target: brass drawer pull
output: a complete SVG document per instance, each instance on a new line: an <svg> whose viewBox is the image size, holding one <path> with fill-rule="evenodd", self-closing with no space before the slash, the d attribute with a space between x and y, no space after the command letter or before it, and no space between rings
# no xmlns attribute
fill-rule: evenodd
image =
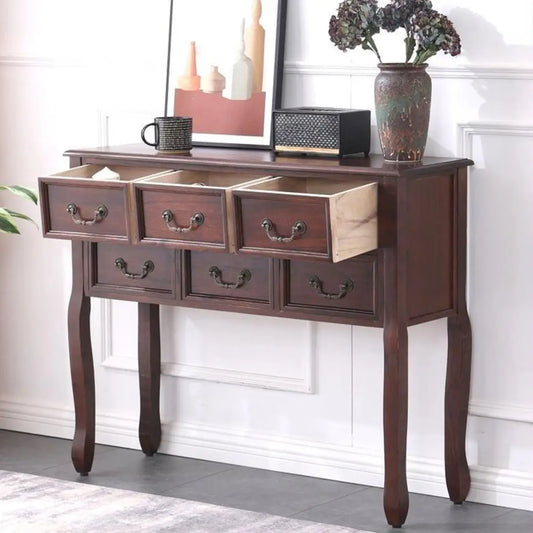
<svg viewBox="0 0 533 533"><path fill-rule="evenodd" d="M262 221L261 225L270 240L276 242L280 242L285 243L292 242L295 238L300 236L304 234L307 230L306 224L302 221L296 221L291 229L291 237L284 237L272 234L271 233L273 230L274 226L271 220L266 218Z"/></svg>
<svg viewBox="0 0 533 533"><path fill-rule="evenodd" d="M243 286L247 282L251 281L251 272L247 269L243 269L240 273L235 283L227 283L222 281L222 273L220 269L216 266L209 267L209 274L216 284L223 288L228 289L237 289Z"/></svg>
<svg viewBox="0 0 533 533"><path fill-rule="evenodd" d="M92 225L97 223L103 220L108 214L108 210L105 205L101 205L96 208L94 212L94 219L83 219L79 213L79 209L77 205L73 203L69 203L66 208L67 211L71 216L73 220L76 224L83 225Z"/></svg>
<svg viewBox="0 0 533 533"><path fill-rule="evenodd" d="M323 291L322 282L318 276L312 276L309 280L309 285L316 290L319 295L325 298L330 299L340 299L344 297L350 291L354 289L354 284L352 280L348 279L339 285L339 293L328 293Z"/></svg>
<svg viewBox="0 0 533 533"><path fill-rule="evenodd" d="M154 263L150 260L145 261L142 268L142 273L138 274L134 274L127 272L127 265L126 261L122 258L116 258L115 261L115 267L122 272L125 277L129 279L143 279L151 272L155 269Z"/></svg>
<svg viewBox="0 0 533 533"><path fill-rule="evenodd" d="M176 233L186 233L196 229L203 224L205 219L204 215L200 212L194 213L191 217L189 226L183 227L177 226L175 222L173 222L174 218L173 212L167 209L162 212L162 216L169 230Z"/></svg>

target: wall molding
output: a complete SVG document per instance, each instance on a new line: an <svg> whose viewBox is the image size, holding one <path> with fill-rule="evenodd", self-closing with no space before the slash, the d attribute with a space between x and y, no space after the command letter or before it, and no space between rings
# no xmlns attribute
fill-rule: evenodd
<svg viewBox="0 0 533 533"><path fill-rule="evenodd" d="M474 144L473 146L474 137L479 136L529 137L533 137L533 124L522 124L510 122L478 122L459 123L457 126L457 153L458 157L473 158ZM533 407L525 405L513 404L502 404L471 399L469 406L469 415L471 416L501 420L506 421L533 424Z"/></svg>
<svg viewBox="0 0 533 533"><path fill-rule="evenodd" d="M220 427L181 423L163 425L163 438L159 452L208 460L213 460L254 467L381 487L383 483L383 458L381 454L362 448L324 443L241 431ZM533 511L533 473L471 465L472 488L467 500L477 502ZM41 434L71 439L74 427L72 410L50 406L34 405L0 400L0 425L3 429ZM409 491L447 497L443 460L409 456L407 462ZM97 443L139 449L137 433L139 424L136 419L110 414L99 414L96 419L96 435Z"/></svg>
<svg viewBox="0 0 533 533"><path fill-rule="evenodd" d="M314 349L314 341L317 325L313 322L307 322L307 341L301 343L301 353L303 364L302 376L298 377L259 373L199 365L194 365L162 361L161 368L161 375L177 378L184 378L269 389L280 390L289 392L314 393L315 354ZM113 323L111 300L101 299L100 304L101 360L101 365L106 368L137 372L138 368L137 357L133 355L122 355L113 353L113 341L112 337Z"/></svg>
<svg viewBox="0 0 533 533"><path fill-rule="evenodd" d="M533 80L533 69L525 67L516 67L469 65L464 66L450 67L428 67L428 73L434 78L465 79L488 79L511 80ZM317 64L305 62L291 61L285 61L284 66L284 73L290 75L309 75L375 77L379 71L377 67L371 66Z"/></svg>
<svg viewBox="0 0 533 533"><path fill-rule="evenodd" d="M533 424L533 408L529 406L516 404L498 404L489 402L485 402L476 400L472 400L469 404L469 408L468 412L470 416L480 417L520 423Z"/></svg>
<svg viewBox="0 0 533 533"><path fill-rule="evenodd" d="M123 61L113 61L101 62L99 58L91 60L81 61L77 59L40 56L20 56L0 55L0 67L40 68L65 69L76 69L83 68L103 70L115 70L121 68L128 69L134 66L151 70L165 69L165 63L166 57L161 60L157 64L157 59L151 58L150 61L137 62L128 61L127 58Z"/></svg>
<svg viewBox="0 0 533 533"><path fill-rule="evenodd" d="M473 155L473 137L487 135L496 136L508 136L529 137L533 136L533 124L523 124L504 122L478 122L459 123L457 126L458 136L457 134L458 144L458 156L461 157L471 158Z"/></svg>
<svg viewBox="0 0 533 533"><path fill-rule="evenodd" d="M428 71L433 78L472 79L527 80L533 80L533 69L526 67L510 67L498 65L491 66L474 64L451 67L443 67L435 66L429 67ZM337 65L325 63L315 63L300 61L284 61L284 73L288 75L352 76L373 77L379 72L376 66L342 65ZM52 57L41 57L0 55L0 67L26 67L49 68L116 68L116 64L108 63L104 64L94 61L75 61L68 59L60 59ZM144 65L136 65L143 68L154 69L153 63Z"/></svg>

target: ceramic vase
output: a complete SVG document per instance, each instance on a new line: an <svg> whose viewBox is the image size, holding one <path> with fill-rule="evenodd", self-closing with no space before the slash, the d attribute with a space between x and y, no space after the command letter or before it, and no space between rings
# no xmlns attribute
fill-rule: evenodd
<svg viewBox="0 0 533 533"><path fill-rule="evenodd" d="M196 46L195 42L190 42L189 45L185 70L178 79L177 87L182 90L191 91L200 90L200 77L197 73L196 58Z"/></svg>
<svg viewBox="0 0 533 533"><path fill-rule="evenodd" d="M225 78L218 70L218 66L211 66L209 73L201 77L201 90L206 93L222 93L225 87Z"/></svg>
<svg viewBox="0 0 533 533"><path fill-rule="evenodd" d="M396 162L420 161L424 153L427 137L429 122L431 102L431 77L426 73L427 64L415 65L403 63L386 63L378 65L380 71L375 80L375 103L377 127L382 150L385 160Z"/></svg>

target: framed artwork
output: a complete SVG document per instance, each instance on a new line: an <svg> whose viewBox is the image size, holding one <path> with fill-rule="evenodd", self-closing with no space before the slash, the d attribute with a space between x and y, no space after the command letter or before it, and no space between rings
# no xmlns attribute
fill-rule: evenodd
<svg viewBox="0 0 533 533"><path fill-rule="evenodd" d="M165 107L167 116L192 116L193 145L206 145L271 148L272 144L272 110L281 106L286 0L171 0L171 7L167 69L167 87Z"/></svg>

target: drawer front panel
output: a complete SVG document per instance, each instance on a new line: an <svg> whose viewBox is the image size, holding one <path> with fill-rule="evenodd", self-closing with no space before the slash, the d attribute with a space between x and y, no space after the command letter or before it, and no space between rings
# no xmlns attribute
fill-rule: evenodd
<svg viewBox="0 0 533 533"><path fill-rule="evenodd" d="M141 292L149 292L175 294L177 273L176 262L176 251L157 247L137 247L133 245L120 245L109 243L98 243L91 246L90 263L90 283L92 287L106 288L111 291L116 290L137 290Z"/></svg>
<svg viewBox="0 0 533 533"><path fill-rule="evenodd" d="M90 237L106 236L121 239L127 239L126 194L125 186L112 187L108 185L100 186L93 184L89 186L80 185L64 185L56 183L47 183L45 197L49 201L41 208L49 210L44 215L45 224L44 228L45 233L51 236L64 236L71 238L78 236L85 238ZM96 215L97 210L104 208L105 216L101 217Z"/></svg>
<svg viewBox="0 0 533 533"><path fill-rule="evenodd" d="M150 190L138 187L136 196L139 212L139 240L162 240L182 243L188 247L194 244L208 244L224 247L226 240L226 230L224 196L223 192L195 193L172 190L168 187L164 190ZM167 213L165 218L162 213Z"/></svg>
<svg viewBox="0 0 533 533"><path fill-rule="evenodd" d="M283 268L283 306L290 308L299 308L339 310L374 316L377 312L377 295L376 291L377 261L375 254L366 254L355 259L343 261L335 264L309 262L305 261L285 261Z"/></svg>
<svg viewBox="0 0 533 533"><path fill-rule="evenodd" d="M271 260L260 257L244 257L239 255L192 251L184 253L185 261L184 269L185 283L184 296L198 296L251 301L267 303L271 301L271 281L272 275Z"/></svg>
<svg viewBox="0 0 533 533"><path fill-rule="evenodd" d="M237 228L239 247L242 251L275 251L278 255L288 257L310 256L328 258L329 254L328 208L326 200L314 198L294 198L285 200L272 197L265 198L239 197L236 203ZM297 223L303 223L305 231L299 233ZM272 223L270 229L265 224L264 220L268 220ZM275 240L280 236L284 241Z"/></svg>

